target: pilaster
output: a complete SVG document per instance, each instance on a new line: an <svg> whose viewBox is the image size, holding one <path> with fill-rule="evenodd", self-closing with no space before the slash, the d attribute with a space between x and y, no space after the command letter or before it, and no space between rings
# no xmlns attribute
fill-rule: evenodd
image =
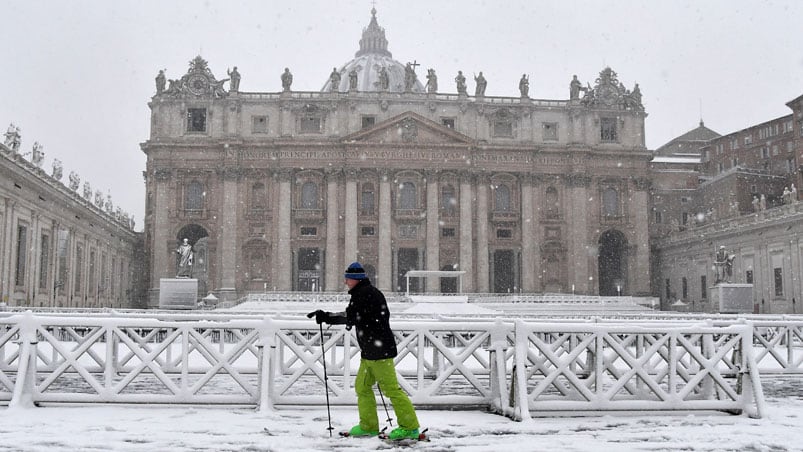
<svg viewBox="0 0 803 452"><path fill-rule="evenodd" d="M439 270L439 219L438 196L438 172L434 170L428 170L426 173L426 185L427 189L426 196L426 270ZM439 278L426 278L426 292L440 292L439 283Z"/></svg>
<svg viewBox="0 0 803 452"><path fill-rule="evenodd" d="M392 291L392 275L393 271L392 267L391 218L391 198L390 175L388 170L380 170L379 195L379 226L378 237L379 241L378 254L377 286L380 290L387 291Z"/></svg>
<svg viewBox="0 0 803 452"><path fill-rule="evenodd" d="M477 221L477 236L476 240L477 248L477 255L476 260L477 266L477 284L476 291L480 293L486 293L490 291L489 284L489 264L488 229L488 196L489 176L485 173L480 173L476 179L477 201L476 223Z"/></svg>
<svg viewBox="0 0 803 452"><path fill-rule="evenodd" d="M275 176L278 180L279 194L277 220L277 240L275 248L276 254L274 260L274 273L277 290L288 291L292 289L292 272L291 229L292 196L291 187L292 169L283 168L275 172Z"/></svg>
<svg viewBox="0 0 803 452"><path fill-rule="evenodd" d="M463 291L471 293L475 291L474 287L473 254L473 237L472 233L473 229L472 212L473 201L472 180L471 173L465 172L460 175L460 184L459 201L460 209L459 213L460 217L460 230L459 245L460 249L459 262L459 270L466 271L463 280Z"/></svg>
<svg viewBox="0 0 803 452"><path fill-rule="evenodd" d="M333 291L338 289L340 280L342 279L342 268L340 268L339 231L338 190L338 183L343 171L339 169L326 169L326 176L327 186L326 251L325 276L324 290Z"/></svg>

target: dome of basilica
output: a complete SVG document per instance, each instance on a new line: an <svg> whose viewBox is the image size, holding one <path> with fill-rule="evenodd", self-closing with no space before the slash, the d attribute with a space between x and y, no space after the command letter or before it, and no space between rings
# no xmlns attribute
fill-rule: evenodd
<svg viewBox="0 0 803 452"><path fill-rule="evenodd" d="M360 43L360 50L355 54L355 58L340 67L333 70L339 74L339 81L337 91L348 92L350 86L349 75L355 70L357 75L356 91L384 91L400 93L405 92L405 65L392 58L392 53L388 49L388 42L383 28L379 26L376 17L376 9L371 9L372 16L369 26L364 29ZM421 82L417 79L412 87L411 91L417 93L424 93L425 89ZM388 85L387 89L382 89L381 72L383 67L387 73ZM333 91L332 86L333 79L331 74L321 91L326 92Z"/></svg>

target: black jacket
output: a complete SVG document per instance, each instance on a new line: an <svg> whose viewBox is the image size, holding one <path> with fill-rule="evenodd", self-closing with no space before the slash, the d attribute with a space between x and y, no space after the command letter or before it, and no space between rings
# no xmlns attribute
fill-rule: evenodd
<svg viewBox="0 0 803 452"><path fill-rule="evenodd" d="M358 343L361 349L361 358L371 360L377 360L396 357L397 353L395 338L389 324L389 311L386 300L382 292L373 286L368 278L362 280L348 292L351 298L345 312L329 314L329 324L345 324L349 327L355 327Z"/></svg>

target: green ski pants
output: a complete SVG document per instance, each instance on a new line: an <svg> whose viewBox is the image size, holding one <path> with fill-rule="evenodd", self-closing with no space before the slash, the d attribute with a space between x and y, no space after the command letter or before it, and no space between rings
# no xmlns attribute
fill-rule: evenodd
<svg viewBox="0 0 803 452"><path fill-rule="evenodd" d="M373 389L374 383L379 383L380 389L384 395L392 404L399 426L405 429L419 429L419 423L413 406L407 395L398 383L393 357L388 359L374 360L361 359L355 382L355 389L357 396L360 425L364 431L379 431L379 422L377 412L376 396Z"/></svg>

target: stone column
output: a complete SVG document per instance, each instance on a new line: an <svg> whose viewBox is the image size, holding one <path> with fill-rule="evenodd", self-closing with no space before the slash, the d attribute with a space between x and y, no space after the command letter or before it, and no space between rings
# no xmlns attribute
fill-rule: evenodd
<svg viewBox="0 0 803 452"><path fill-rule="evenodd" d="M344 269L350 264L358 259L358 223L357 200L357 179L359 174L356 169L346 169L345 174L346 181L345 186L345 194L344 251L343 264L342 268Z"/></svg>
<svg viewBox="0 0 803 452"><path fill-rule="evenodd" d="M633 247L635 255L629 259L633 264L634 271L630 273L630 295L645 296L650 294L650 255L648 224L650 218L643 213L649 212L649 199L648 192L651 181L647 178L638 178L634 180L635 191L627 213L628 217L632 218L632 222L635 226L635 242ZM638 216L642 217L641 221Z"/></svg>
<svg viewBox="0 0 803 452"><path fill-rule="evenodd" d="M532 247L533 257L534 292L541 292L544 287L544 269L542 263L541 244L545 243L544 231L541 222L545 215L544 209L545 203L545 190L544 177L541 175L535 175L531 177L532 183L532 201L533 209L532 230L534 246Z"/></svg>
<svg viewBox="0 0 803 452"><path fill-rule="evenodd" d="M378 251L377 286L380 290L387 291L392 291L393 287L392 282L392 250L391 239L392 235L391 226L391 198L390 175L387 170L380 170L379 197L379 213Z"/></svg>
<svg viewBox="0 0 803 452"><path fill-rule="evenodd" d="M223 169L221 176L223 180L222 201L221 209L222 215L220 223L220 242L218 247L220 267L219 277L220 285L217 289L218 296L226 301L236 298L236 279L238 263L237 256L238 242L237 238L238 228L238 216L237 207L239 206L238 189L241 173L236 167L228 167Z"/></svg>
<svg viewBox="0 0 803 452"><path fill-rule="evenodd" d="M489 263L488 232L488 215L489 217L488 202L489 179L488 175L483 173L477 176L477 228L476 247L477 245L476 270L477 283L476 290L479 293L486 293L490 291L489 280Z"/></svg>
<svg viewBox="0 0 803 452"><path fill-rule="evenodd" d="M426 188L427 186L426 198L426 270L439 270L439 217L438 194L438 175L437 171L431 170L426 171ZM426 292L440 292L439 283L439 278L431 277L426 278Z"/></svg>
<svg viewBox="0 0 803 452"><path fill-rule="evenodd" d="M536 275L535 272L535 253L536 243L534 235L535 222L534 219L532 177L524 174L521 178L521 247L522 251L521 286L522 291L527 292L534 292Z"/></svg>
<svg viewBox="0 0 803 452"><path fill-rule="evenodd" d="M0 302L7 301L10 299L12 289L9 273L12 266L10 254L11 244L11 235L12 219L15 202L8 198L4 198L2 206L3 208L3 223L0 227L0 238L2 242L0 249Z"/></svg>
<svg viewBox="0 0 803 452"><path fill-rule="evenodd" d="M276 174L279 184L279 198L277 207L278 211L276 227L277 232L276 252L274 262L274 271L277 290L288 291L292 289L293 262L291 248L291 229L292 195L291 185L292 169L280 169Z"/></svg>
<svg viewBox="0 0 803 452"><path fill-rule="evenodd" d="M465 172L460 175L460 190L459 195L460 209L459 214L460 216L459 269L466 272L462 278L462 291L470 293L475 291L474 279L475 280L473 261L473 217L472 219L473 208L472 177L470 173Z"/></svg>
<svg viewBox="0 0 803 452"><path fill-rule="evenodd" d="M338 180L342 172L338 169L326 169L327 191L326 242L325 284L324 287L326 291L333 291L339 289L339 284L342 279L342 268L340 268L339 237L338 185Z"/></svg>
<svg viewBox="0 0 803 452"><path fill-rule="evenodd" d="M568 251L568 285L574 284L576 293L581 294L597 294L598 281L589 281L589 260L593 258L589 256L587 230L589 205L588 200L588 187L591 181L590 177L583 174L571 174L566 177L567 205L565 218L569 220L567 233Z"/></svg>

